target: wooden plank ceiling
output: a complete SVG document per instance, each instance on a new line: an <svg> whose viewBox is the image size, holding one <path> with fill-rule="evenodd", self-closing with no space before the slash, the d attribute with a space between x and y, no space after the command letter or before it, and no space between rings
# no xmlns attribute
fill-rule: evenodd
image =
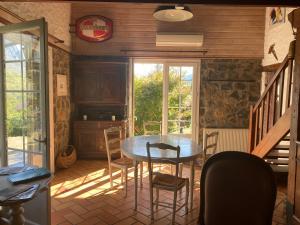
<svg viewBox="0 0 300 225"><path fill-rule="evenodd" d="M228 5L252 5L259 6L257 5L264 6L299 6L300 4L297 0L244 0L30 0L30 2L84 2L121 2L125 3L129 2L134 3L164 3L171 4L169 3L186 4L201 4ZM25 2L25 0L1 0L4 2L12 2L10 1L19 2Z"/></svg>
<svg viewBox="0 0 300 225"><path fill-rule="evenodd" d="M72 53L79 55L106 55L121 56L125 55L138 56L187 57L202 57L203 53L189 51L207 50L205 57L230 58L262 58L263 54L265 15L265 7L243 7L223 6L189 5L195 17L189 21L176 23L160 22L156 21L152 15L158 4L109 3L72 3L72 24L75 24L76 19L88 15L100 15L109 18L113 21L113 36L111 39L101 43L93 43L87 42L78 38L73 34ZM155 47L155 38L156 32L172 32L195 33L203 33L204 37L204 44L201 48ZM181 52L170 52L168 51L183 51ZM122 50L129 50L127 53Z"/></svg>

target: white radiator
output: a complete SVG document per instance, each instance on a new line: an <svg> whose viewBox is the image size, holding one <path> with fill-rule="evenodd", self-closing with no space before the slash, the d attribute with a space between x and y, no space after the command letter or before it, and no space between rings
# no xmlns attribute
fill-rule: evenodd
<svg viewBox="0 0 300 225"><path fill-rule="evenodd" d="M204 128L203 133L203 141L205 133L209 133L214 131L218 131L219 133L217 147L217 152L228 151L241 151L246 152L248 147L248 129L222 128ZM207 144L211 144L210 143L209 139Z"/></svg>

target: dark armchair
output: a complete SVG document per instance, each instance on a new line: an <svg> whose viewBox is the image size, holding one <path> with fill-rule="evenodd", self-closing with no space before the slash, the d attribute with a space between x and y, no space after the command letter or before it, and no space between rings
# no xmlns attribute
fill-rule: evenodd
<svg viewBox="0 0 300 225"><path fill-rule="evenodd" d="M276 196L276 186L273 172L269 165L265 163L263 159L257 157L244 152L223 152L214 155L207 160L203 168L201 176L200 201L200 212L198 224L201 225L271 225Z"/></svg>

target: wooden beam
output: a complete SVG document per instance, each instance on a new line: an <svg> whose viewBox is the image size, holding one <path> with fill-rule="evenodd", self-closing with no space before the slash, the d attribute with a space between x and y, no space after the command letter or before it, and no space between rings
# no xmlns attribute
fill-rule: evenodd
<svg viewBox="0 0 300 225"><path fill-rule="evenodd" d="M288 185L287 204L287 212L288 224L300 224L300 201L299 203L300 195L300 165L298 160L300 156L298 143L300 140L300 31L300 9L298 8L290 13L288 17L291 23L293 28L298 30L296 37L295 60L293 78L292 102L291 106L292 112L291 117L290 140L289 163Z"/></svg>
<svg viewBox="0 0 300 225"><path fill-rule="evenodd" d="M11 12L5 8L0 6L0 22L4 23L5 24L12 24L19 23L27 21L26 20ZM52 46L61 49L66 52L71 53L71 47L66 45L61 42L63 41L54 36L48 33L48 44Z"/></svg>
<svg viewBox="0 0 300 225"><path fill-rule="evenodd" d="M179 4L200 4L221 5L250 5L271 6L299 6L300 4L298 1L292 0L284 0L286 1L278 0L171 0L173 1L167 0L90 0L86 1L82 0L57 0L53 1L49 0L30 0L30 2L84 2L118 2L129 3L127 2L136 3L157 3L174 4L178 3ZM15 2L24 2L24 0L13 0ZM11 0L2 0L2 2L10 2Z"/></svg>

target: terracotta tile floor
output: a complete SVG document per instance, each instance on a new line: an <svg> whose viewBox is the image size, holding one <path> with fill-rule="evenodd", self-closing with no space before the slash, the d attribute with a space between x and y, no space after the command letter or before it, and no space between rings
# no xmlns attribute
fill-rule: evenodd
<svg viewBox="0 0 300 225"><path fill-rule="evenodd" d="M120 171L114 170L115 183L115 187L110 189L109 179L106 161L91 161L79 160L70 169L58 170L51 186L51 209L52 225L68 225L72 224L91 225L107 225L114 224L118 225L141 224L150 224L149 195L147 171L148 170L144 169L144 180L143 178L144 187L138 190L138 209L136 213L133 209L134 205L134 193L133 170L129 172L128 193L127 198L122 197L125 195L120 184ZM176 224L197 224L199 205L199 183L200 171L197 170L195 175L196 181L194 192L194 209L185 216L184 208L176 214ZM281 225L285 224L285 194L282 192L278 192L277 206L274 215L274 225ZM169 224L171 220L171 210L160 207L155 214L155 220L152 224ZM161 191L160 198L172 202L172 194L170 193ZM184 201L184 190L183 192L180 201ZM187 167L184 172L187 176L189 171Z"/></svg>

